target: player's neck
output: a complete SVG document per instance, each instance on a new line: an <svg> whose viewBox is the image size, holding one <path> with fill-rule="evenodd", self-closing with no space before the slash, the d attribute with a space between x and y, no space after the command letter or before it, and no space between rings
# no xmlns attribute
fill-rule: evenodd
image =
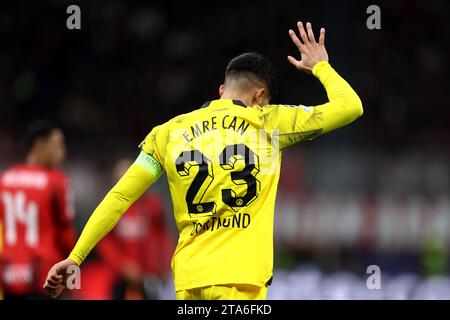
<svg viewBox="0 0 450 320"><path fill-rule="evenodd" d="M242 94L235 92L224 92L220 98L221 99L225 99L238 100L243 102L246 106L250 106L253 105L252 101L248 101L251 100L246 96Z"/></svg>
<svg viewBox="0 0 450 320"><path fill-rule="evenodd" d="M38 155L34 154L35 153L31 153L27 155L26 159L26 163L30 165L33 165L47 167L46 162L43 158Z"/></svg>

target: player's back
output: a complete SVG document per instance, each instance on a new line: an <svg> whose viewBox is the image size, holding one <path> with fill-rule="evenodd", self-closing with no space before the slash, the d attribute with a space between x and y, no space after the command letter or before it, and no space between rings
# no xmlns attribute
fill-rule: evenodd
<svg viewBox="0 0 450 320"><path fill-rule="evenodd" d="M37 165L19 164L3 172L0 176L0 221L2 221L3 249L0 256L2 276L5 286L10 285L16 293L29 290L30 285L36 276L36 267L43 261L48 261L61 258L57 248L59 243L55 235L57 231L55 230L56 210L58 210L58 199L59 185L64 183L64 175L56 170L50 170Z"/></svg>
<svg viewBox="0 0 450 320"><path fill-rule="evenodd" d="M273 125L273 114L274 110L271 106L263 107L246 107L241 101L227 99L213 101L202 108L175 118L152 131L141 146L148 153L154 155L166 170L174 207L174 213L180 235L178 244L172 263L177 290L221 283L244 283L262 286L271 278L273 254L273 214L280 167L279 136Z"/></svg>
<svg viewBox="0 0 450 320"><path fill-rule="evenodd" d="M325 85L330 101L322 105L311 107L301 106L271 105L247 107L240 101L228 99L214 100L197 110L177 117L153 129L141 145L143 151L155 158L158 163L152 163L158 173L160 164L166 171L174 207L174 212L180 236L172 262L176 290L181 290L217 284L241 283L263 286L271 280L273 265L273 215L281 162L281 150L302 140L309 140L348 124L361 116L363 111L360 99L349 85L324 61L315 72Z"/></svg>

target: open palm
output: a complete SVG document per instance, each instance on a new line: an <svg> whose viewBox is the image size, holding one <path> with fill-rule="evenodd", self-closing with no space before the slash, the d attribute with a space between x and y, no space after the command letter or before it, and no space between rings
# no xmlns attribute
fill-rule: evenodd
<svg viewBox="0 0 450 320"><path fill-rule="evenodd" d="M293 30L289 30L289 34L293 42L299 50L301 55L301 60L298 60L291 56L288 56L288 61L292 64L298 69L306 72L311 74L314 65L321 61L328 61L328 56L327 52L325 48L325 29L321 27L320 32L319 40L317 43L314 34L312 30L312 26L309 21L306 25L306 32L302 23L300 20L297 24L299 31L300 36L302 40L299 39L296 34Z"/></svg>

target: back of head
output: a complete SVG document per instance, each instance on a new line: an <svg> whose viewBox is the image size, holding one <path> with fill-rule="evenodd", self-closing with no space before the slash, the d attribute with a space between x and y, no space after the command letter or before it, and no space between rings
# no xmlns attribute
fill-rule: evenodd
<svg viewBox="0 0 450 320"><path fill-rule="evenodd" d="M32 122L27 128L25 134L25 145L27 153L31 151L36 141L48 138L53 130L59 129L59 126L55 123L49 120L40 119Z"/></svg>
<svg viewBox="0 0 450 320"><path fill-rule="evenodd" d="M263 85L267 88L269 97L273 97L276 93L277 89L276 77L273 70L272 65L269 60L262 56L261 54L253 52L246 52L234 58L228 63L225 74L225 85L227 85L227 81L234 80L239 83L243 90L246 90L245 86Z"/></svg>
<svg viewBox="0 0 450 320"><path fill-rule="evenodd" d="M59 126L52 121L46 120L37 120L30 124L25 133L25 145L27 154L28 162L50 167L57 167L61 165L65 156L65 147L64 136Z"/></svg>

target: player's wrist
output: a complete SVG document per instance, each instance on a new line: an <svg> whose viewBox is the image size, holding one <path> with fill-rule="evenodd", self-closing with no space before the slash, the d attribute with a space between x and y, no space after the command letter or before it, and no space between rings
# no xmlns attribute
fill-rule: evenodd
<svg viewBox="0 0 450 320"><path fill-rule="evenodd" d="M83 261L79 259L74 253L70 253L69 257L67 259L68 262L72 262L77 265L80 266L82 262Z"/></svg>
<svg viewBox="0 0 450 320"><path fill-rule="evenodd" d="M313 66L312 70L312 74L315 76L325 67L330 66L329 62L325 60L323 60L318 62Z"/></svg>

